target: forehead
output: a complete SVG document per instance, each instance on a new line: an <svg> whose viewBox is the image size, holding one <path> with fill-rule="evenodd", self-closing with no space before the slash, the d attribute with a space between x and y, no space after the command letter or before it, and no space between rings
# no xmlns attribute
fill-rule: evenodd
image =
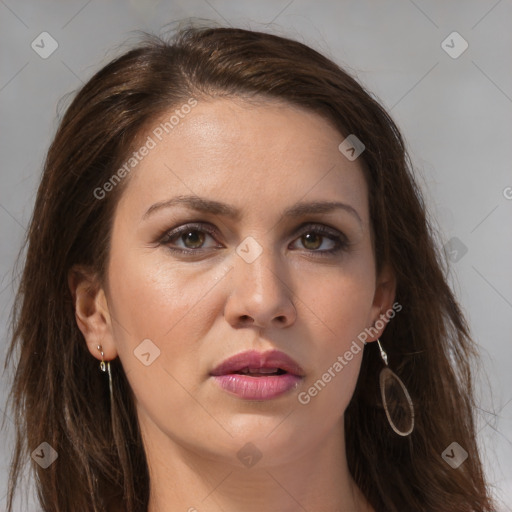
<svg viewBox="0 0 512 512"><path fill-rule="evenodd" d="M240 99L223 99L198 100L194 108L176 113L179 107L171 109L147 127L140 135L136 147L150 140L151 148L133 171L121 202L138 211L149 203L168 199L174 195L195 194L225 201L243 208L255 208L261 212L275 205L291 204L300 200L344 200L358 206L363 220L367 213L366 185L360 162L348 160L337 148L344 137L327 121L316 113L278 101L270 100L247 101Z"/></svg>

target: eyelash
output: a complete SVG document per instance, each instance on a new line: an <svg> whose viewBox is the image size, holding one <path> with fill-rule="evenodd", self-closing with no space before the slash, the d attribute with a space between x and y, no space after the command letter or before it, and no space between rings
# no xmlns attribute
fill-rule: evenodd
<svg viewBox="0 0 512 512"><path fill-rule="evenodd" d="M309 223L300 227L296 233L297 238L294 241L306 234L314 233L322 236L322 238L327 238L335 242L335 248L324 250L305 250L321 257L325 257L333 255L346 250L350 244L343 233L321 224ZM199 223L189 223L178 228L167 231L160 240L160 244L166 245L169 250L175 253L185 254L189 255L202 251L202 248L194 249L185 249L168 246L172 241L189 232L204 232L208 234L213 238L216 233L216 229L207 224Z"/></svg>

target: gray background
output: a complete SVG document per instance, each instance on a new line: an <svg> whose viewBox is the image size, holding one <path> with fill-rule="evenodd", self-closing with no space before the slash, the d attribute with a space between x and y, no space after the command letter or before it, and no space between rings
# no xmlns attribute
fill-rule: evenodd
<svg viewBox="0 0 512 512"><path fill-rule="evenodd" d="M301 40L331 57L358 77L386 107L402 129L416 168L416 173L451 259L451 283L469 320L475 339L480 343L485 371L476 375L481 409L478 419L478 432L488 475L504 505L500 510L512 510L512 330L512 187L511 159L512 111L512 0L434 2L418 0L374 1L322 1L288 0L237 2L224 0L128 1L113 0L31 1L0 0L0 103L1 107L0 270L1 359L7 346L7 323L13 296L13 266L32 208L44 157L57 125L57 101L83 84L96 70L121 51L120 45L138 29L159 33L164 24L192 16L214 20L219 23L272 32ZM7 429L0 442L0 507L3 511L12 441L12 419L6 418ZM31 43L45 30L59 43L56 51L44 60L31 47ZM470 46L455 59L442 48L443 41L456 30ZM0 414L4 413L9 372L0 381ZM31 497L26 505L19 504L17 510L40 510ZM456 53L462 48L459 41L446 41Z"/></svg>

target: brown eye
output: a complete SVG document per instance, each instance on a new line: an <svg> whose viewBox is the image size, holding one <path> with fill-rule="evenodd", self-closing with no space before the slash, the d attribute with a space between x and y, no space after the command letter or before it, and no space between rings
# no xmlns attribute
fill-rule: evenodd
<svg viewBox="0 0 512 512"><path fill-rule="evenodd" d="M332 256L343 251L348 249L349 242L346 236L341 232L333 228L319 224L306 224L302 229L302 234L299 233L299 237L294 242L292 248L297 249L303 249L315 255L322 256ZM302 247L298 247L299 243Z"/></svg>
<svg viewBox="0 0 512 512"><path fill-rule="evenodd" d="M208 246L208 237L215 242L216 229L206 224L196 224L185 225L167 232L160 242L173 252L191 255L195 253L200 254L210 249L219 249L223 247L222 244ZM319 256L332 256L344 250L348 250L349 242L343 233L329 227L321 225L310 224L303 227L302 234L299 233L293 244L295 245L294 249L301 249L296 245L300 243L303 250Z"/></svg>
<svg viewBox="0 0 512 512"><path fill-rule="evenodd" d="M206 224L189 224L172 230L168 232L161 238L160 243L166 246L171 250L175 252L192 254L194 252L198 253L203 250L219 248L219 245L208 245L208 237L215 243L215 229Z"/></svg>

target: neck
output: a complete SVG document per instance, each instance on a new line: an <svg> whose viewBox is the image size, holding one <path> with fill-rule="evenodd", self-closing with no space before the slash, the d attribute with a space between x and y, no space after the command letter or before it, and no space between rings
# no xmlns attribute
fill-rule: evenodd
<svg viewBox="0 0 512 512"><path fill-rule="evenodd" d="M309 510L356 512L373 512L349 473L345 452L343 421L327 435L319 446L313 446L307 452L279 460L264 457L251 467L247 468L240 464L205 455L184 447L172 440L153 425L146 421L141 423L150 475L150 496L148 512L233 512L242 510L246 512L293 512Z"/></svg>

